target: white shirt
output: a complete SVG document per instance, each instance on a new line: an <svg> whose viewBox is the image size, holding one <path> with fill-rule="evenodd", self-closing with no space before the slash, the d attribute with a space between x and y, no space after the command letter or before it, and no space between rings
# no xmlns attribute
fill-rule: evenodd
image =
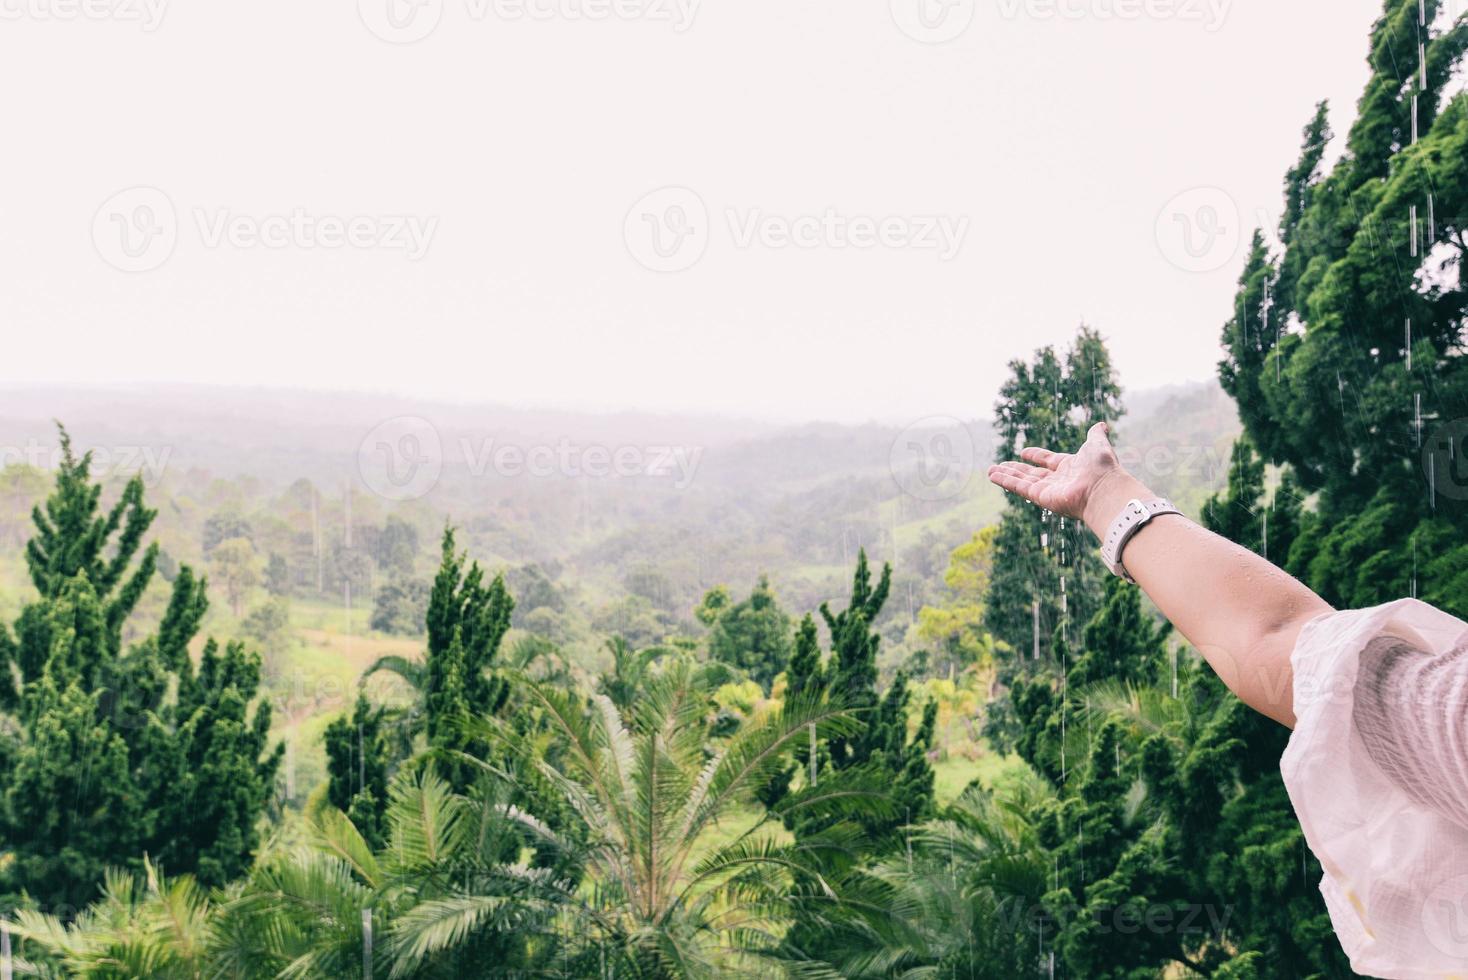
<svg viewBox="0 0 1468 980"><path fill-rule="evenodd" d="M1293 654L1295 727L1281 762L1283 778L1308 843L1326 872L1320 885L1334 928L1356 972L1383 978L1468 978L1468 624L1417 600L1405 599L1368 609L1324 614L1303 627Z"/></svg>

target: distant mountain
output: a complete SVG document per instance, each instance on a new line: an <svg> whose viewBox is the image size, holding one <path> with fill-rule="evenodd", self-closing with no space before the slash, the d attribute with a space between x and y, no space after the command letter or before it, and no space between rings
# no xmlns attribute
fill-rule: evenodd
<svg viewBox="0 0 1468 980"><path fill-rule="evenodd" d="M346 553L372 540L390 512L417 526L425 565L446 521L460 528L460 543L494 568L540 568L548 582L594 613L592 623L564 627L593 653L608 632L653 635L675 623L691 623L691 610L706 589L721 583L741 594L767 574L788 608L803 613L828 600L843 601L857 548L894 565L894 597L882 628L897 645L919 607L938 596L949 552L1000 513L1004 496L982 476L993 456L994 432L986 420L942 420L919 427L819 424L782 426L722 417L581 413L419 401L371 394L173 386L112 389L31 389L0 392L0 465L27 461L48 469L58 443L53 419L64 420L79 449L96 448L104 470L145 468L166 549L174 559L199 563L210 517L237 514L253 527L263 552L288 552L298 575L324 560L348 570L355 559ZM1192 512L1224 482L1229 448L1240 428L1233 404L1214 382L1132 393L1129 414L1116 426L1118 449L1147 482ZM0 533L25 535L30 501L4 502Z"/></svg>

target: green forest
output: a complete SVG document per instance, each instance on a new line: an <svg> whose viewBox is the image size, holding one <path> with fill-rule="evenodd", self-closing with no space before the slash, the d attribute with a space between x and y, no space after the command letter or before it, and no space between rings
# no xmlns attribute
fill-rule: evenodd
<svg viewBox="0 0 1468 980"><path fill-rule="evenodd" d="M63 403L49 464L9 463L0 479L0 955L14 977L1006 978L1330 978L1350 976L1278 768L1290 732L1241 704L1133 586L1105 571L1088 530L972 480L947 495L904 494L888 459L895 433L880 427L731 430L714 437L691 487L644 477L589 489L569 481L477 481L451 466L433 496L395 502L336 480L329 456L355 454L357 443L219 451L230 429L162 473L102 466L81 438L92 420ZM1468 15L1446 23L1437 0L1387 0L1369 39L1370 76L1348 133L1332 134L1324 102L1304 125L1297 163L1284 175L1280 226L1256 230L1232 310L1221 310L1219 383L1129 403L1101 330L1081 325L1071 342L1012 361L989 420L964 428L983 463L1037 444L1068 450L1106 420L1145 479L1205 525L1286 569L1340 609L1413 596L1468 616L1468 479L1460 478L1468 415L1463 258L1468 246L1468 95L1460 91Z"/></svg>

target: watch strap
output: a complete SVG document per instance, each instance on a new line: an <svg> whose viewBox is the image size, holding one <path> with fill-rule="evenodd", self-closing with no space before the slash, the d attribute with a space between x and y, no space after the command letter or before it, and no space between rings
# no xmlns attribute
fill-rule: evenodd
<svg viewBox="0 0 1468 980"><path fill-rule="evenodd" d="M1122 554L1127 543L1137 532L1154 518L1167 514L1182 514L1168 499L1156 498L1145 501L1135 498L1128 501L1121 512L1109 527L1101 545L1101 557L1109 570L1129 582L1134 581L1122 563Z"/></svg>

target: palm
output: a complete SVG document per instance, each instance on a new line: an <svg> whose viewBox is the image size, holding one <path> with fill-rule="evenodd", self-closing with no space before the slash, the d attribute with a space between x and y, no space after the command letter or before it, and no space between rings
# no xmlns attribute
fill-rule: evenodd
<svg viewBox="0 0 1468 980"><path fill-rule="evenodd" d="M1080 477L1080 468L1074 456L1068 454L1055 470L1046 470L1039 475L1033 487L1031 499L1046 510L1077 517L1084 506L1088 486Z"/></svg>
<svg viewBox="0 0 1468 980"><path fill-rule="evenodd" d="M1100 480L1119 466L1108 439L1105 423L1099 423L1092 427L1086 441L1076 454L1060 453L1041 448L1025 448L1020 453L1025 462L1009 461L990 467L989 477L995 484L1028 500L1045 509L1068 517L1081 518L1091 491Z"/></svg>

